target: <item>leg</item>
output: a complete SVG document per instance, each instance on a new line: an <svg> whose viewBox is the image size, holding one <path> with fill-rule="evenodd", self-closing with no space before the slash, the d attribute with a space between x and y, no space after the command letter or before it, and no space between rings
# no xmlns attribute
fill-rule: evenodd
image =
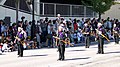
<svg viewBox="0 0 120 67"><path fill-rule="evenodd" d="M20 44L18 44L18 55L20 55Z"/></svg>
<svg viewBox="0 0 120 67"><path fill-rule="evenodd" d="M116 38L116 43L119 44L119 35L117 35Z"/></svg>
<svg viewBox="0 0 120 67"><path fill-rule="evenodd" d="M100 48L100 39L99 37L98 44L98 54L100 54L101 53Z"/></svg>
<svg viewBox="0 0 120 67"><path fill-rule="evenodd" d="M90 37L88 35L87 40L87 48L89 48L90 44Z"/></svg>
<svg viewBox="0 0 120 67"><path fill-rule="evenodd" d="M85 48L87 48L87 37L85 35Z"/></svg>
<svg viewBox="0 0 120 67"><path fill-rule="evenodd" d="M103 49L104 39L102 38L100 38L100 53L103 54L104 53Z"/></svg>
<svg viewBox="0 0 120 67"><path fill-rule="evenodd" d="M62 45L62 52L61 50L62 54L62 60L66 59L65 58L64 54L65 52L65 45Z"/></svg>
<svg viewBox="0 0 120 67"><path fill-rule="evenodd" d="M23 57L23 49L24 51L23 45L21 45L21 57Z"/></svg>
<svg viewBox="0 0 120 67"><path fill-rule="evenodd" d="M61 56L61 45L58 45L59 57L58 61L59 59L60 61L62 57Z"/></svg>
<svg viewBox="0 0 120 67"><path fill-rule="evenodd" d="M114 34L115 43L116 45L117 41L116 34L115 36Z"/></svg>
<svg viewBox="0 0 120 67"><path fill-rule="evenodd" d="M20 52L19 56L22 57L23 55L23 47L21 43L20 46Z"/></svg>
<svg viewBox="0 0 120 67"><path fill-rule="evenodd" d="M48 39L47 44L48 47L51 47L51 43L49 42L52 40Z"/></svg>
<svg viewBox="0 0 120 67"><path fill-rule="evenodd" d="M102 38L101 50L101 53L104 54L104 39Z"/></svg>

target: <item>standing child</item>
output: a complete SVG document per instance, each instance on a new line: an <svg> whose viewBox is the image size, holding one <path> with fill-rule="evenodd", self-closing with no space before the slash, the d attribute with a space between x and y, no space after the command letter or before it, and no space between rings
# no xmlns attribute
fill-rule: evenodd
<svg viewBox="0 0 120 67"><path fill-rule="evenodd" d="M79 30L77 34L79 44L82 39L82 35L83 36L81 32L81 30Z"/></svg>
<svg viewBox="0 0 120 67"><path fill-rule="evenodd" d="M74 43L77 44L78 40L77 32L74 32L74 36L73 34L74 38Z"/></svg>

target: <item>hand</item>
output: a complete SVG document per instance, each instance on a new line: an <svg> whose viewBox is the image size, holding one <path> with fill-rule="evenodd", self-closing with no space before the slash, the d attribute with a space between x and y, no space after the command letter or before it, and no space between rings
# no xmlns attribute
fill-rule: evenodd
<svg viewBox="0 0 120 67"><path fill-rule="evenodd" d="M17 37L16 39L19 41L21 40Z"/></svg>
<svg viewBox="0 0 120 67"><path fill-rule="evenodd" d="M97 41L97 38L95 38L95 41Z"/></svg>
<svg viewBox="0 0 120 67"><path fill-rule="evenodd" d="M97 33L101 35L103 33L100 31Z"/></svg>

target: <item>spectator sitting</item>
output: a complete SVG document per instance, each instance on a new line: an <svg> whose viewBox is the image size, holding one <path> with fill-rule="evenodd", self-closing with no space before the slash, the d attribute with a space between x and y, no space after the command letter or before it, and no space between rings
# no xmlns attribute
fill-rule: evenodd
<svg viewBox="0 0 120 67"><path fill-rule="evenodd" d="M9 34L6 38L7 43L8 45L8 49L9 47L12 53L13 50L13 46L14 48L12 40Z"/></svg>
<svg viewBox="0 0 120 67"><path fill-rule="evenodd" d="M9 53L10 48L8 47L8 43L5 39L3 43L2 46L3 44L2 48L2 52L8 51Z"/></svg>
<svg viewBox="0 0 120 67"><path fill-rule="evenodd" d="M25 48L30 49L32 48L32 42L34 41L30 41L29 35L26 39L26 41L27 47Z"/></svg>

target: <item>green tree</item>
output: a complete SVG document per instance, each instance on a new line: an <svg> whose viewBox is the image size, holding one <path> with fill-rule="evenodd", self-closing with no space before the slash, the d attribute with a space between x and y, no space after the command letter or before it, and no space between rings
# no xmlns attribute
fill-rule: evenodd
<svg viewBox="0 0 120 67"><path fill-rule="evenodd" d="M101 19L101 14L102 14L106 11L110 9L110 8L113 4L113 0L82 0L82 4L86 6L91 6L92 8L91 9L99 14L99 19Z"/></svg>

